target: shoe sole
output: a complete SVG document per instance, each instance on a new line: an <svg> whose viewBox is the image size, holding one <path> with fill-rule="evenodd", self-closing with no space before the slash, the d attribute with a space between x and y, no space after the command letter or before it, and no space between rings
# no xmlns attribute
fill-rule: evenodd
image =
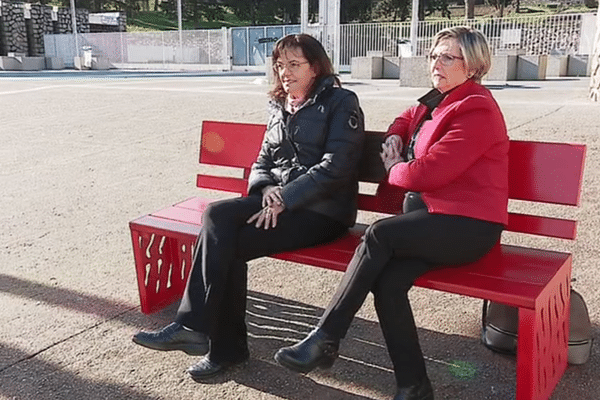
<svg viewBox="0 0 600 400"><path fill-rule="evenodd" d="M310 372L317 368L324 369L328 369L332 367L336 359L326 359L322 362L316 365L312 368L304 368L294 363L290 362L285 358L280 356L279 353L276 353L274 359L281 365L295 372L301 373L305 374Z"/></svg>
<svg viewBox="0 0 600 400"><path fill-rule="evenodd" d="M219 375L223 373L227 370L231 369L231 368L244 363L248 361L249 357L236 362L228 363L221 366L221 368L210 373L202 374L194 374L189 371L187 371L190 376L193 380L197 382L201 382L205 380Z"/></svg>
<svg viewBox="0 0 600 400"><path fill-rule="evenodd" d="M136 338L133 338L133 342L139 345L149 349L160 351L182 351L187 354L193 356L202 356L208 353L208 345L202 345L180 344L175 344L164 346L157 346L140 341L136 340Z"/></svg>

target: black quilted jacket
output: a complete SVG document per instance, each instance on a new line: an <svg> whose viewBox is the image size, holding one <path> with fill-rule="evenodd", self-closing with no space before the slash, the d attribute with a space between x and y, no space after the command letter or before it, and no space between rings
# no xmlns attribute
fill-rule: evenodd
<svg viewBox="0 0 600 400"><path fill-rule="evenodd" d="M268 185L282 185L282 194L286 208L290 210L305 208L327 215L349 226L354 224L357 211L356 199L358 190L357 169L364 141L364 118L357 96L351 91L335 87L333 77L324 78L312 96L295 114L291 115L284 109L284 105L271 101L270 106L270 116L262 146L249 178L249 194L255 194Z"/></svg>

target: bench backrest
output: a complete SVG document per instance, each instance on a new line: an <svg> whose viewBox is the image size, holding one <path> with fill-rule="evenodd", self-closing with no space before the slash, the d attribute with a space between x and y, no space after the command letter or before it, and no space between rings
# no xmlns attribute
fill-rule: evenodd
<svg viewBox="0 0 600 400"><path fill-rule="evenodd" d="M575 206L579 205L585 154L585 146L577 144L537 142L511 140L509 154L509 195L511 199L553 204ZM241 177L200 174L197 178L197 187L238 193L246 196L247 182L251 167L259 152L266 126L261 124L203 121L199 161L204 165L209 165L238 168L242 170ZM567 239L576 239L576 220L510 212L507 230L517 232ZM363 182L378 183L386 176L379 155L384 132L367 132L367 137L359 169L359 179ZM391 212L381 202L375 201L375 195L359 194L359 209L385 213Z"/></svg>

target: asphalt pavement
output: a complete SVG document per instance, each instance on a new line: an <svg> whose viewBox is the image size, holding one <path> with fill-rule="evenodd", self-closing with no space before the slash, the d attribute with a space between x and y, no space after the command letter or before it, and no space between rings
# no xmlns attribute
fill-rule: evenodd
<svg viewBox="0 0 600 400"><path fill-rule="evenodd" d="M121 71L71 71L56 73L0 73L0 288L0 399L35 400L111 399L338 400L392 399L395 391L392 369L369 297L341 346L341 356L332 369L300 376L278 366L272 358L277 349L303 337L316 323L341 277L341 273L265 258L250 263L248 314L251 360L202 385L191 380L184 371L197 359L178 352L155 352L133 344L130 337L140 329L157 329L173 321L176 305L152 315L141 314L128 221L199 193L216 198L224 194L196 189L195 176L204 169L196 163L202 120L266 123L268 85L261 74ZM573 285L587 301L596 342L588 364L568 367L551 400L600 400L600 293L600 249L598 245L600 226L600 104L588 100L589 78L564 77L538 81L487 82L504 113L511 139L586 143L587 153L581 207L539 207L540 213L557 213L580 220L576 242L505 235L506 242L573 252ZM515 398L515 358L490 352L480 344L481 300L416 288L410 292L427 366L437 399L470 400ZM368 130L384 130L401 111L412 105L428 88L401 88L396 80L354 80L342 74L342 84L359 95ZM361 212L359 220L369 222L378 217Z"/></svg>

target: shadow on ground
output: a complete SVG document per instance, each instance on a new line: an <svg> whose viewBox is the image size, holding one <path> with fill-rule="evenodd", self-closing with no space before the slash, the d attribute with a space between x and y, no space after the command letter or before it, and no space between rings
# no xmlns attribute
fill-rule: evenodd
<svg viewBox="0 0 600 400"><path fill-rule="evenodd" d="M83 399L117 399L140 400L154 400L158 398L148 396L133 389L124 383L120 384L87 379L67 370L63 366L44 361L38 357L34 358L20 350L0 344L0 359L9 358L15 358L23 361L8 368L0 369L0 397L15 400L53 400L62 399L66 400Z"/></svg>
<svg viewBox="0 0 600 400"><path fill-rule="evenodd" d="M318 370L306 375L293 373L277 365L272 357L279 348L299 341L314 328L323 309L310 305L259 292L249 292L247 307L247 318L250 340L251 360L204 384L213 385L232 380L244 386L289 400L324 399L344 399L355 400L392 397L395 391L393 371L378 324L374 321L356 318L341 346L339 358L331 370ZM442 333L419 328L419 334L427 362L427 367L436 392L436 398L470 400L515 398L515 358L492 353L475 338ZM88 380L42 359L38 354L28 354L14 347L0 344L0 396L16 399L105 399L109 398L148 399L153 398L134 390L130 384ZM116 302L93 295L80 293L68 289L49 286L6 275L0 274L0 292L47 303L80 312L92 314L106 320L115 320L136 328L155 329L170 323L175 315L177 303L149 316L139 313L137 306ZM554 394L559 400L562 386L567 393L580 392L580 398L600 398L600 388L593 375L600 361L598 353L593 352L589 362L581 366L570 366ZM600 328L594 325L594 335L596 339L600 336ZM123 345L131 346L130 337L123 337Z"/></svg>

